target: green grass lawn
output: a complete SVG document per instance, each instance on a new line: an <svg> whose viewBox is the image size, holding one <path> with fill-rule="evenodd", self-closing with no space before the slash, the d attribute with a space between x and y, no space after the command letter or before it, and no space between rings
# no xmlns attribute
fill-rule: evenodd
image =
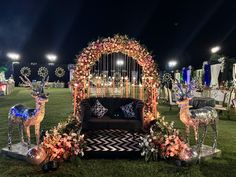
<svg viewBox="0 0 236 177"><path fill-rule="evenodd" d="M214 159L203 162L199 165L195 165L188 167L178 167L172 164L163 161L157 162L145 162L142 158L132 159L83 159L74 163L69 162L63 163L57 171L43 174L38 167L31 165L26 162L4 157L0 157L0 176L87 176L85 177L104 176L108 177L115 176L120 177L125 176L129 177L160 176L206 176L213 177L217 176L221 177L236 176L236 117L234 111L231 114L231 120L227 120L223 115L219 123L219 129L218 148L222 150L222 157L218 159ZM70 112L72 112L72 102L70 93L68 89L49 89L50 95L49 101L46 106L46 116L42 123L42 129L49 129L54 126L59 122L66 119ZM7 115L10 107L17 103L23 103L28 106L34 107L34 102L30 95L30 90L20 88L16 88L12 95L8 96L0 97L0 148L5 147L7 143ZM159 110L163 116L165 116L167 120L172 120L176 122L176 126L183 132L183 126L178 117L178 111L175 107L171 112L168 107L164 105L159 105ZM16 128L14 132L14 140L18 140L18 129ZM211 131L209 131L208 136L206 140L206 144L210 144L211 136L210 138ZM32 128L32 134L34 132Z"/></svg>

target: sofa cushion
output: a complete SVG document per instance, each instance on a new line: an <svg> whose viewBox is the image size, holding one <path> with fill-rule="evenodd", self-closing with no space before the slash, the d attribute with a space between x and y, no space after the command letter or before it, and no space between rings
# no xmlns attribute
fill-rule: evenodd
<svg viewBox="0 0 236 177"><path fill-rule="evenodd" d="M108 110L108 109L103 106L99 101L100 100L96 100L95 104L92 106L91 111L93 115L99 118L102 118Z"/></svg>
<svg viewBox="0 0 236 177"><path fill-rule="evenodd" d="M105 97L92 97L86 100L88 101L90 106L94 105L96 101L96 100L100 100L99 101L104 107L108 109L108 112L105 114L110 116L111 118L112 116L114 111L118 110L122 106L128 104L132 102L136 102L136 100L132 98L121 98Z"/></svg>
<svg viewBox="0 0 236 177"><path fill-rule="evenodd" d="M135 118L135 114L133 106L134 103L132 102L123 106L121 106L121 110L123 111L125 118Z"/></svg>

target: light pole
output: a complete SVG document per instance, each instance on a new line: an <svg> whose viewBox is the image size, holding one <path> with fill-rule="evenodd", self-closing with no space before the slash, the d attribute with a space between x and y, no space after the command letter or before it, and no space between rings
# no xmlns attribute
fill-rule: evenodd
<svg viewBox="0 0 236 177"><path fill-rule="evenodd" d="M54 54L46 54L46 57L49 61L49 65L54 65L55 61L57 60L57 56Z"/></svg>
<svg viewBox="0 0 236 177"><path fill-rule="evenodd" d="M171 71L177 66L178 62L175 60L171 60L168 62L168 66Z"/></svg>
<svg viewBox="0 0 236 177"><path fill-rule="evenodd" d="M214 46L216 47L212 47L210 50L212 54L214 54L220 51L221 49L221 47L219 46Z"/></svg>
<svg viewBox="0 0 236 177"><path fill-rule="evenodd" d="M13 52L9 52L6 54L8 58L12 61L12 73L14 79L14 64L19 64L20 56L20 54Z"/></svg>

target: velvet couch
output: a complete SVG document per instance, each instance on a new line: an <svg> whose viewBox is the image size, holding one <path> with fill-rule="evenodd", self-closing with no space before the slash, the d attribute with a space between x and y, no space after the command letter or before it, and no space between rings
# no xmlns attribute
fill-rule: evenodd
<svg viewBox="0 0 236 177"><path fill-rule="evenodd" d="M131 98L106 97L105 97L93 97L86 99L82 100L81 105L81 112L80 116L82 124L82 131L92 130L109 129L119 129L131 131L141 131L143 128L143 111L144 103L140 100L135 99ZM108 109L107 113L102 117L99 118L93 115L91 109L96 102L97 99L104 107ZM130 103L132 103L133 101L133 108L135 115L135 117L130 117L124 116L124 114L120 107Z"/></svg>

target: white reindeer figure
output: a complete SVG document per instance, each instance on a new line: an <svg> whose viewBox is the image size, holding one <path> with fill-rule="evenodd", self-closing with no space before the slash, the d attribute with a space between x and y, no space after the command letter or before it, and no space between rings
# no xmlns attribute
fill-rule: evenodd
<svg viewBox="0 0 236 177"><path fill-rule="evenodd" d="M207 132L207 127L210 125L212 127L214 135L213 138L213 143L212 147L214 151L215 150L217 146L217 138L218 134L217 129L218 116L217 112L214 108L207 106L202 108L196 109L188 109L192 106L189 106L189 102L191 99L191 92L193 88L193 86L192 88L193 83L190 83L187 88L185 92L180 83L178 83L174 86L176 86L178 100L177 103L180 107L180 120L184 123L187 141L189 143L190 126L191 127L192 127L194 131L195 139L197 145L198 151L198 157L200 161L200 156L202 145L204 142ZM199 138L199 128L203 126L203 133L202 138Z"/></svg>
<svg viewBox="0 0 236 177"><path fill-rule="evenodd" d="M27 144L29 149L31 145L30 140L30 126L35 126L36 143L39 145L40 129L40 124L43 119L44 119L45 113L45 103L48 102L48 98L49 94L44 94L44 89L45 85L48 80L43 79L40 84L36 89L33 89L33 86L30 80L25 76L23 76L24 78L20 77L23 82L28 86L32 88L33 92L31 94L33 98L35 98L36 105L36 109L29 108L21 104L14 105L14 106L10 108L8 116L8 124L9 128L8 133L8 146L9 150L11 150L12 142L12 129L14 124L17 124L19 127L19 131L22 145L26 145L24 141L23 131L24 127L27 135Z"/></svg>

